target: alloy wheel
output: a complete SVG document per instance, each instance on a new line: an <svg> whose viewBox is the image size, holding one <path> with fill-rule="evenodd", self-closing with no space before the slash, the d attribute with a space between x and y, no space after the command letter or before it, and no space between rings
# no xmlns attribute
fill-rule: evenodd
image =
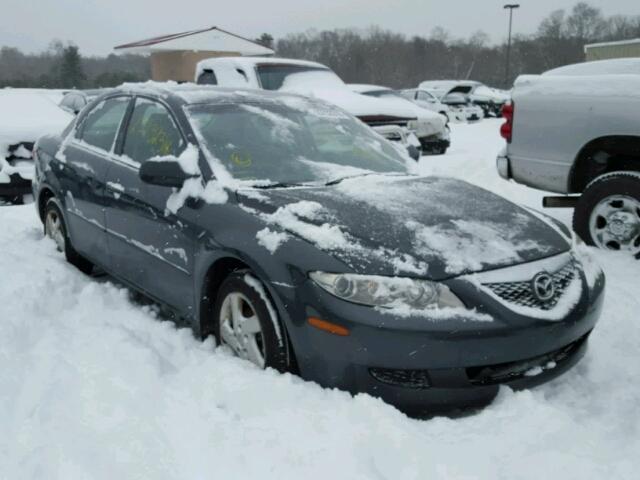
<svg viewBox="0 0 640 480"><path fill-rule="evenodd" d="M56 244L57 248L60 252L65 252L65 237L61 219L58 213L54 210L49 210L46 215L45 226L46 233L49 238L53 239Z"/></svg>
<svg viewBox="0 0 640 480"><path fill-rule="evenodd" d="M227 346L239 357L247 360L263 369L265 365L265 344L261 325L254 307L246 296L238 292L232 292L227 295L222 304L219 321L220 325L220 340L222 344Z"/></svg>

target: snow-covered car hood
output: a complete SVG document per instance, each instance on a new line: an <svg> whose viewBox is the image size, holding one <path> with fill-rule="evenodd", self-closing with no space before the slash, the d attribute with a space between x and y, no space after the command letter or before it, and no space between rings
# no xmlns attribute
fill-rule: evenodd
<svg viewBox="0 0 640 480"><path fill-rule="evenodd" d="M421 137L441 133L445 130L446 121L445 117L439 114L423 108L410 101L400 97L394 98L383 98L367 97L395 104L400 108L405 108L409 109L413 112L413 116L417 118L416 136Z"/></svg>
<svg viewBox="0 0 640 480"><path fill-rule="evenodd" d="M413 276L437 280L536 260L568 251L571 247L566 238L539 217L499 196L465 182L449 178L371 175L346 180L334 186L264 190L261 201L238 192L239 202L257 210L270 226L305 239L342 261L358 273Z"/></svg>
<svg viewBox="0 0 640 480"><path fill-rule="evenodd" d="M44 94L10 89L11 90L0 90L0 111L2 115L0 119L0 141L6 140L11 142L20 141L35 141L40 135L60 133L74 117L63 110Z"/></svg>
<svg viewBox="0 0 640 480"><path fill-rule="evenodd" d="M352 91L336 76L336 80L332 81L324 72L304 72L287 77L280 91L298 94L323 100L338 106L357 117L366 117L385 116L401 118L417 118L414 109L404 104L383 99L364 96Z"/></svg>

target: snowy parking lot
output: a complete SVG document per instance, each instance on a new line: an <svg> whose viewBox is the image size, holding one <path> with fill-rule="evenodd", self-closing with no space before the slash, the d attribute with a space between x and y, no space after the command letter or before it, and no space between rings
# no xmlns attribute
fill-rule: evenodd
<svg viewBox="0 0 640 480"><path fill-rule="evenodd" d="M604 312L591 338L588 354L574 369L558 379L534 390L517 392L504 388L494 403L482 411L459 418L412 419L373 397L323 389L296 377L258 369L214 347L212 340L198 342L189 331L157 319L156 308L133 301L130 292L104 278L89 278L66 263L51 241L43 238L41 224L32 205L0 207L2 285L0 301L0 478L105 478L192 478L445 479L638 478L640 467L640 321L639 262L630 261L628 255L592 250L608 277ZM540 207L543 193L498 178L494 159L502 143L497 119L479 123L452 126L452 146L446 155L421 158L420 173L458 177L536 209ZM570 225L570 210L548 210L550 214Z"/></svg>

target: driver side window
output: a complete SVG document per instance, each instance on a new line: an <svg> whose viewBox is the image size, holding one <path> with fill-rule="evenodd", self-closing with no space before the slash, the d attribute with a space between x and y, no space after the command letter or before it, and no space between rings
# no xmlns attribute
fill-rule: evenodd
<svg viewBox="0 0 640 480"><path fill-rule="evenodd" d="M180 132L173 119L165 107L155 102L145 99L137 98L135 106L128 127L123 150L123 154L140 164L153 157L162 156L179 156L185 148L185 143Z"/></svg>

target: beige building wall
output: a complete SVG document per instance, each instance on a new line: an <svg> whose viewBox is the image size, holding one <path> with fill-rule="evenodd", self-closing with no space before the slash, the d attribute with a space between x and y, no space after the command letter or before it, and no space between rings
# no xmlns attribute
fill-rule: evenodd
<svg viewBox="0 0 640 480"><path fill-rule="evenodd" d="M586 61L602 60L619 58L640 57L640 40L639 42L619 45L614 44L608 45L601 45L587 46L585 49L586 57Z"/></svg>
<svg viewBox="0 0 640 480"><path fill-rule="evenodd" d="M196 64L201 60L212 57L239 56L239 52L193 51L173 51L169 52L156 52L152 53L150 58L152 79L156 81L166 81L171 80L179 82L194 82Z"/></svg>

